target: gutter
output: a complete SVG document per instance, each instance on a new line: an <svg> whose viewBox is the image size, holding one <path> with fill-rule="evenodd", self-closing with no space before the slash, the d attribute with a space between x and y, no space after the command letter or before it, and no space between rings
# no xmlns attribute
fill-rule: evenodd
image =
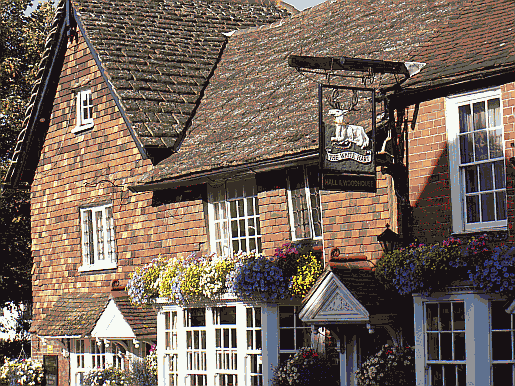
<svg viewBox="0 0 515 386"><path fill-rule="evenodd" d="M224 180L249 176L254 176L255 174L284 168L288 167L317 162L319 157L318 149L299 154L285 157L279 159L267 160L249 163L242 165L188 175L170 179L130 186L128 188L132 193L140 192L161 190L208 183L218 180Z"/></svg>

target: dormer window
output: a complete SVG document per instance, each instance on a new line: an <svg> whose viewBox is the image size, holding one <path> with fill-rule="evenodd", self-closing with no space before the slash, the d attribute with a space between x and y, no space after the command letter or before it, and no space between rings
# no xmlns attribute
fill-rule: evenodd
<svg viewBox="0 0 515 386"><path fill-rule="evenodd" d="M91 88L86 90L82 90L77 93L76 100L76 110L77 114L76 121L76 125L74 129L72 129L72 133L76 133L92 128L94 124L93 119L93 105L92 101Z"/></svg>

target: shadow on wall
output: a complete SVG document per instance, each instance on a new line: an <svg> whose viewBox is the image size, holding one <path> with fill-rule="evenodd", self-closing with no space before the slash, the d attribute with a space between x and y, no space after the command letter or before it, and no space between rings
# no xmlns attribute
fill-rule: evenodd
<svg viewBox="0 0 515 386"><path fill-rule="evenodd" d="M448 158L448 150L447 145L441 153L437 163L432 172L428 177L416 201L412 202L413 235L419 242L432 243L443 240L449 236L452 232L451 192L450 185L450 174Z"/></svg>

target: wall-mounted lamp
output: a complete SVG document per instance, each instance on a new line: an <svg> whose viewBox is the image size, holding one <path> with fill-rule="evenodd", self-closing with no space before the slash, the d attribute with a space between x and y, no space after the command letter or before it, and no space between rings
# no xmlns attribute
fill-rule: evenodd
<svg viewBox="0 0 515 386"><path fill-rule="evenodd" d="M367 322L366 326L368 330L369 334L373 334L375 332L374 327L372 324L368 323Z"/></svg>
<svg viewBox="0 0 515 386"><path fill-rule="evenodd" d="M135 339L132 340L134 341L132 341L135 348L139 348L140 347L140 343L139 340Z"/></svg>
<svg viewBox="0 0 515 386"><path fill-rule="evenodd" d="M381 244L382 248L385 253L392 252L401 244L401 239L399 235L391 230L390 229L390 225L386 223L386 230L382 232L378 237L377 235L377 239Z"/></svg>

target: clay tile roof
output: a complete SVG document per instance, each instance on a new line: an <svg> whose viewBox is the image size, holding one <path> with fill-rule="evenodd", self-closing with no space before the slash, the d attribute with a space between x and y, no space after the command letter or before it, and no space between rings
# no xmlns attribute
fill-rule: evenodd
<svg viewBox="0 0 515 386"><path fill-rule="evenodd" d="M104 65L139 139L146 148L162 147L167 148L173 146L195 111L212 71L218 60L226 40L223 34L234 30L271 23L291 14L285 9L277 7L271 0L256 1L192 0L73 0L86 32Z"/></svg>
<svg viewBox="0 0 515 386"><path fill-rule="evenodd" d="M273 22L297 12L291 5L270 0L71 0L79 19L78 24L84 28L85 36L91 43L124 111L127 121L140 149L142 144L150 157L163 151L170 153L188 126L200 102L203 92L225 46L226 38L223 33ZM5 186L16 187L31 184L48 125L54 92L60 69L52 64L58 62L66 48L67 36L67 0L60 0L45 47L38 74L26 112L23 126L13 153L10 167L4 179Z"/></svg>
<svg viewBox="0 0 515 386"><path fill-rule="evenodd" d="M337 0L326 2L269 26L239 31L230 38L180 150L163 161L150 173L141 178L141 186L187 178L193 179L195 175L242 165L249 165L318 150L318 108L317 83L328 83L324 77L299 72L287 65L289 55L352 57L398 61L416 60L429 63L420 76L425 81L437 79L442 71L461 72L463 63L457 60L457 51L469 56L467 64L472 65L475 59L467 51L476 52L484 50L484 41L489 39L489 31L482 27L476 36L472 33L482 17L488 19L488 25L503 17L498 11L504 8L512 20L515 8L512 0L482 0L476 15L476 1L454 0L412 0L400 2L396 0ZM513 22L499 20L506 31L499 34L494 26L495 42L492 46L508 45L511 54L515 43L513 37ZM475 68L481 68L502 54L489 50L491 56L484 56ZM468 33L454 34L455 23L468 28ZM449 66L433 66L436 61L448 60ZM440 48L434 54L431 49L435 41ZM333 77L332 83L346 83ZM414 83L420 75L414 75Z"/></svg>
<svg viewBox="0 0 515 386"><path fill-rule="evenodd" d="M153 308L147 307L139 307L131 304L128 297L115 297L114 300L118 308L133 331L136 336L140 338L149 337L155 337L157 330L157 313Z"/></svg>
<svg viewBox="0 0 515 386"><path fill-rule="evenodd" d="M99 318L107 305L109 294L90 293L86 294L82 293L67 293L60 296L56 302L43 319L36 321L31 329L37 331L39 336L86 336L90 334Z"/></svg>
<svg viewBox="0 0 515 386"><path fill-rule="evenodd" d="M434 34L432 38L413 51L410 60L427 62L426 67L416 76L407 83L408 87L416 90L423 87L433 87L449 83L477 78L480 72L483 77L491 72L513 70L515 59L515 2L508 0L476 0L466 2L455 15Z"/></svg>

